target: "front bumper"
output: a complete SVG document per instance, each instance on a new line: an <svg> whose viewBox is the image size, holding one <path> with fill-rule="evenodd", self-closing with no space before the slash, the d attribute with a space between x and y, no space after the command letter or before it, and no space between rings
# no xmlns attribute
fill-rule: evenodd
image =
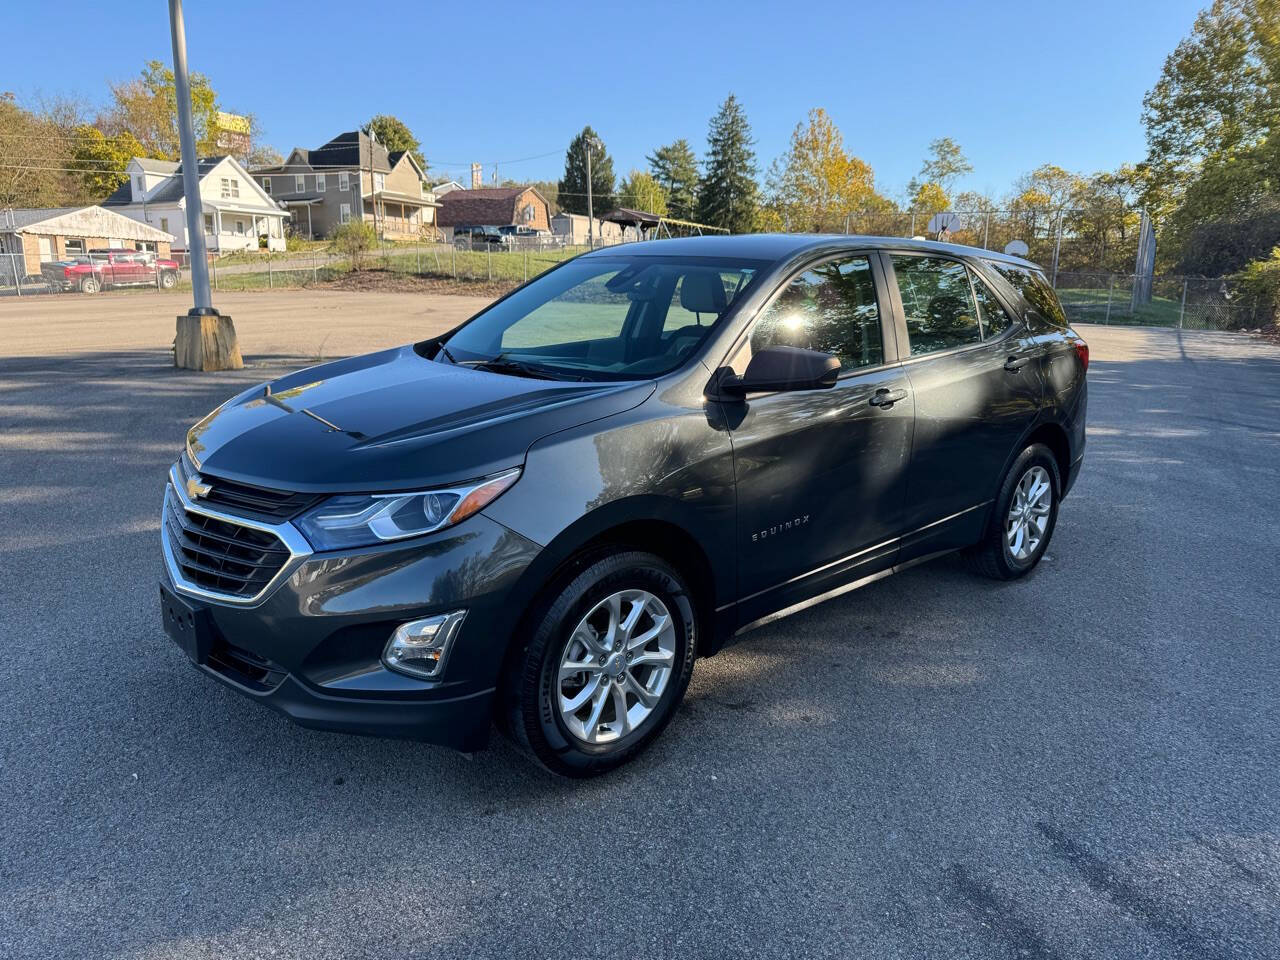
<svg viewBox="0 0 1280 960"><path fill-rule="evenodd" d="M541 548L480 513L453 528L416 540L350 551L315 554L300 558L253 603L226 603L195 590L174 569L170 546L165 544L166 574L163 583L202 624L208 640L199 654L188 650L198 669L257 702L281 712L303 726L336 731L419 740L470 751L482 748L489 737L494 693L506 648L520 614L516 586ZM462 608L468 611L439 679L423 680L390 670L381 663L382 649L399 623Z"/></svg>

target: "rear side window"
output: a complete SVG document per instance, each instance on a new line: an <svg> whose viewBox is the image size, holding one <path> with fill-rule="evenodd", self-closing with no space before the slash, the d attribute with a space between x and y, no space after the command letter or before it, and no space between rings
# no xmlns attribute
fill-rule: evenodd
<svg viewBox="0 0 1280 960"><path fill-rule="evenodd" d="M976 272L971 272L974 291L980 310L980 317L984 340L1000 336L1014 325L1013 319L987 284Z"/></svg>
<svg viewBox="0 0 1280 960"><path fill-rule="evenodd" d="M984 261L1013 286L1030 304L1035 312L1044 320L1055 326L1064 328L1068 326L1066 316L1054 291L1042 274L1038 271L1011 264L988 260Z"/></svg>
<svg viewBox="0 0 1280 960"><path fill-rule="evenodd" d="M901 255L892 255L892 261L896 280L903 306L909 337L911 355L917 356L977 343L982 339L981 327L967 268L961 263L943 258Z"/></svg>
<svg viewBox="0 0 1280 960"><path fill-rule="evenodd" d="M752 331L748 348L735 356L732 366L741 374L752 354L766 347L777 345L795 346L831 354L840 360L842 372L883 363L880 314L869 258L859 256L828 261L807 270L792 279L761 315Z"/></svg>

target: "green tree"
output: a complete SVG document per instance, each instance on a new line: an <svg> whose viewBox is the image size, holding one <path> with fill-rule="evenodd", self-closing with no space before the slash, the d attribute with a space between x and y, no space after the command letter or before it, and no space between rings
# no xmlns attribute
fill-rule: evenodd
<svg viewBox="0 0 1280 960"><path fill-rule="evenodd" d="M972 165L965 156L961 147L951 137L941 137L930 142L929 150L918 175L908 183L908 192L913 195L918 194L924 184L935 184L944 196L949 196L956 180L972 172ZM936 194L932 193L928 195L936 198Z"/></svg>
<svg viewBox="0 0 1280 960"><path fill-rule="evenodd" d="M1271 130L1280 129L1280 4L1273 0L1217 0L1196 18L1190 35L1183 39L1166 60L1157 83L1145 96L1142 117L1146 132L1150 175L1143 200L1157 216L1171 212L1207 161L1257 147Z"/></svg>
<svg viewBox="0 0 1280 960"><path fill-rule="evenodd" d="M596 215L616 204L614 194L615 177L612 162L603 143L589 124L572 140L566 152L564 174L557 187L557 200L562 209L569 212L583 214L587 213L587 193L586 150L591 150L591 187Z"/></svg>
<svg viewBox="0 0 1280 960"><path fill-rule="evenodd" d="M818 232L842 232L851 216L882 207L886 201L875 192L873 171L869 165L844 151L841 133L822 108L809 111L808 124L798 123L792 134L788 152L772 165L768 181L771 209L775 215L768 218L767 225L781 224L787 228Z"/></svg>
<svg viewBox="0 0 1280 960"><path fill-rule="evenodd" d="M84 125L77 129L73 156L72 167L76 169L86 195L95 202L100 201L129 179L124 169L132 158L145 155L144 148L128 130L109 138L94 126Z"/></svg>
<svg viewBox="0 0 1280 960"><path fill-rule="evenodd" d="M750 128L744 112L736 96L730 94L710 121L705 171L698 190L698 220L705 224L726 228L732 232L751 232L757 225L759 201L759 187L756 180L757 168Z"/></svg>
<svg viewBox="0 0 1280 960"><path fill-rule="evenodd" d="M618 206L647 212L663 216L668 213L668 198L665 190L651 174L638 170L632 170L628 177L623 180L619 187Z"/></svg>
<svg viewBox="0 0 1280 960"><path fill-rule="evenodd" d="M366 127L389 152L408 151L422 169L426 170L426 164L421 149L420 142L404 122L392 115L376 115L369 122Z"/></svg>
<svg viewBox="0 0 1280 960"><path fill-rule="evenodd" d="M173 160L179 159L180 151L177 118L177 100L173 71L154 59L146 64L140 76L110 87L112 104L95 125L109 138L128 132L140 143L146 155ZM216 150L218 104L216 95L207 76L194 72L189 75L192 103L193 126L198 154L207 155Z"/></svg>
<svg viewBox="0 0 1280 960"><path fill-rule="evenodd" d="M668 209L676 218L691 219L696 215L699 176L696 158L686 139L681 138L668 145L659 148L646 158L654 178L666 192Z"/></svg>

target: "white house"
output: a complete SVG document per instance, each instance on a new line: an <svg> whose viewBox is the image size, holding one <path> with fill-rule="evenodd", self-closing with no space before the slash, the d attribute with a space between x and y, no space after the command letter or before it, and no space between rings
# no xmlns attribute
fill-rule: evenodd
<svg viewBox="0 0 1280 960"><path fill-rule="evenodd" d="M289 215L249 174L233 156L220 156L198 160L198 171L206 244L209 252L218 253L259 249L261 237L265 236L267 250L285 251L285 220ZM125 168L130 179L104 201L102 205L174 236L173 251L188 250L185 197L180 163L134 157Z"/></svg>

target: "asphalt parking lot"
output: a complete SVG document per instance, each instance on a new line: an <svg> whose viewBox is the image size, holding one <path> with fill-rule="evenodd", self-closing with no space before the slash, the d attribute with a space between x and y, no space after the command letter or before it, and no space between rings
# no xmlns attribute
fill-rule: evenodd
<svg viewBox="0 0 1280 960"><path fill-rule="evenodd" d="M251 369L215 377L172 370L166 350L173 314L106 320L90 334L66 328L86 318L0 305L0 957L32 957L1032 957L1272 957L1280 955L1280 551L1280 350L1246 335L1081 327L1092 346L1089 448L1043 565L1026 581L995 586L944 558L767 626L696 668L685 706L665 735L638 763L604 779L578 784L540 773L501 741L473 759L431 747L306 731L199 676L161 632L157 610L158 514L163 478L189 424L240 387L306 362L328 323L330 355L424 336L466 314L468 305L417 297L371 309L248 297L238 316ZM261 306L314 318L290 336L252 316Z"/></svg>

